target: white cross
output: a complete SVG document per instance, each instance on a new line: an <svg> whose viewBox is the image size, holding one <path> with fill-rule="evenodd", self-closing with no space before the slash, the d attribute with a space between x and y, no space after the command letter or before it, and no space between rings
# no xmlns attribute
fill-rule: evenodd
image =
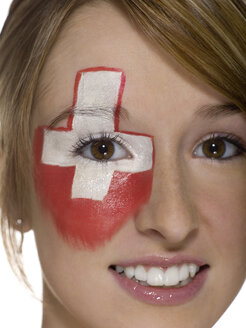
<svg viewBox="0 0 246 328"><path fill-rule="evenodd" d="M114 133L120 136L125 140L128 145L128 149L132 155L132 158L122 159L100 163L84 157L71 155L72 147L78 142L79 138L83 138L89 135L97 135L101 132L114 132L114 110L109 118L109 115L96 115L90 116L87 110L90 108L100 111L100 109L115 109L118 100L122 79L122 72L108 70L106 71L87 71L82 73L77 92L77 99L75 107L82 113L82 115L76 114L74 116L71 131L57 131L49 129L45 129L42 158L42 163L53 166L68 167L75 167L75 173L72 186L71 198L84 198L102 201L107 194L115 171L134 173L146 171L152 169L152 156L153 150L152 139L149 137L117 132ZM83 110L86 112L83 116Z"/></svg>

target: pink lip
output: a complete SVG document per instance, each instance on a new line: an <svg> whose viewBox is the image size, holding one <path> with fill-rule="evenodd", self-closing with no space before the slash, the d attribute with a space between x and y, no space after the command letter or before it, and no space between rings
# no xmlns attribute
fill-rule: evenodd
<svg viewBox="0 0 246 328"><path fill-rule="evenodd" d="M168 288L143 286L133 280L128 279L124 276L122 276L115 271L110 269L110 271L117 282L122 288L135 298L146 303L158 305L178 305L183 304L189 301L197 295L202 288L206 281L208 274L209 266L197 274L189 284L185 286L178 288ZM146 257L141 259L124 262L117 264L124 267L129 266L134 266L138 264L163 267L163 268L174 265L178 265L184 263L194 263L200 266L207 264L203 261L189 256L176 256L175 258L169 259L162 257Z"/></svg>

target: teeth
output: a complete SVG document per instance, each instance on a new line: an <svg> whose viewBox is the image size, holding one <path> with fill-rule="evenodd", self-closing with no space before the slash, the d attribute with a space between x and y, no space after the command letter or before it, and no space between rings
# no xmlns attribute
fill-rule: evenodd
<svg viewBox="0 0 246 328"><path fill-rule="evenodd" d="M147 281L147 273L145 269L142 265L138 265L135 270L135 277L137 280L146 281Z"/></svg>
<svg viewBox="0 0 246 328"><path fill-rule="evenodd" d="M199 271L199 267L195 264L191 263L193 264L189 264L189 270L191 278L193 278L198 271Z"/></svg>
<svg viewBox="0 0 246 328"><path fill-rule="evenodd" d="M131 267L126 267L124 270L124 272L126 276L126 277L130 279L134 277L135 271L134 267L130 266Z"/></svg>
<svg viewBox="0 0 246 328"><path fill-rule="evenodd" d="M180 281L180 286L184 286L188 284L188 283L192 281L192 280L189 276L189 278L181 282Z"/></svg>
<svg viewBox="0 0 246 328"><path fill-rule="evenodd" d="M121 273L124 272L124 268L120 266L116 266L116 271L117 273Z"/></svg>
<svg viewBox="0 0 246 328"><path fill-rule="evenodd" d="M191 281L199 270L199 268L196 264L192 263L188 264L185 263L180 266L175 265L167 268L166 270L156 267L152 267L147 269L142 265L137 265L135 269L133 266L131 266L124 268L120 266L116 266L116 271L120 274L124 272L125 276L129 279L133 279L137 281L142 285L146 286L150 285L151 286L174 286L179 287L187 285Z"/></svg>
<svg viewBox="0 0 246 328"><path fill-rule="evenodd" d="M189 277L190 271L189 273L189 268L187 264L183 264L179 270L179 281L181 281L185 280Z"/></svg>
<svg viewBox="0 0 246 328"><path fill-rule="evenodd" d="M147 282L145 281L139 281L140 284L144 286L149 286Z"/></svg>
<svg viewBox="0 0 246 328"><path fill-rule="evenodd" d="M147 283L152 286L163 286L164 284L165 275L162 269L153 267L148 271L147 278Z"/></svg>
<svg viewBox="0 0 246 328"><path fill-rule="evenodd" d="M165 280L164 282L165 286L174 286L178 284L179 282L179 270L177 266L172 266L167 269L165 273Z"/></svg>

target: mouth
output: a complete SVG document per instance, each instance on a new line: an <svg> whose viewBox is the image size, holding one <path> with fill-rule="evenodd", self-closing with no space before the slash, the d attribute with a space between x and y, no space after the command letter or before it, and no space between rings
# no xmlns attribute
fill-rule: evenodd
<svg viewBox="0 0 246 328"><path fill-rule="evenodd" d="M117 265L111 265L108 269L112 270L122 277L134 281L142 286L157 287L167 288L171 287L176 288L180 288L187 285L193 281L197 275L201 273L204 270L208 269L209 265L206 264L199 267L199 266L193 263L185 263L181 265L171 266L167 268L156 267L143 265L139 264L136 266L130 266L124 267Z"/></svg>
<svg viewBox="0 0 246 328"><path fill-rule="evenodd" d="M202 288L206 280L210 266L203 262L190 258L185 261L180 258L165 261L165 259L152 257L152 261L147 258L142 261L123 264L116 264L110 265L109 270L121 287L136 298L147 303L162 305L177 305L185 303L195 297Z"/></svg>

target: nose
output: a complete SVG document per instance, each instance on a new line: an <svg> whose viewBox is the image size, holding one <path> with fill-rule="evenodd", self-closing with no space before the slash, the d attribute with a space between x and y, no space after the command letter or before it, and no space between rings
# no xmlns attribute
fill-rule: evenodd
<svg viewBox="0 0 246 328"><path fill-rule="evenodd" d="M185 167L179 164L169 163L169 165L161 165L155 169L153 182L152 193L149 202L138 214L135 219L136 229L147 236L157 239L163 243L168 247L173 248L177 248L191 241L195 237L198 232L199 222L199 213L195 206L195 196L192 190L192 180Z"/></svg>

